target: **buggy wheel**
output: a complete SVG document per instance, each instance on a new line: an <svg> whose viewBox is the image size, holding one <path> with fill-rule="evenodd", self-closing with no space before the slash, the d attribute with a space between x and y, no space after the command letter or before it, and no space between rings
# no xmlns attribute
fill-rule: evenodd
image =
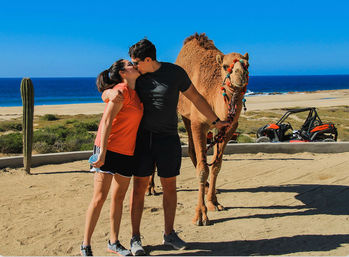
<svg viewBox="0 0 349 257"><path fill-rule="evenodd" d="M263 133L264 131L264 127L266 126L262 127L258 129L256 134L257 138L259 138L263 136L264 136L265 133Z"/></svg>
<svg viewBox="0 0 349 257"><path fill-rule="evenodd" d="M327 138L322 141L323 142L335 142L335 140L331 138Z"/></svg>
<svg viewBox="0 0 349 257"><path fill-rule="evenodd" d="M256 139L256 143L267 143L271 142L270 138L266 136L261 136L263 137L260 137Z"/></svg>

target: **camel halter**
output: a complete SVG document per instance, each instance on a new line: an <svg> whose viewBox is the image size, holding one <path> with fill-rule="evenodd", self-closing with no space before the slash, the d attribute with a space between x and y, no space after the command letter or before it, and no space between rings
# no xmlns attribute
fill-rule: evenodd
<svg viewBox="0 0 349 257"><path fill-rule="evenodd" d="M246 100L244 96L246 92L249 79L249 74L248 69L244 63L243 59L237 60L239 59L235 59L232 64L231 64L227 70L227 74L223 81L221 88L222 94L224 98L225 103L228 103L228 114L227 121L231 123L234 121L234 118L236 114L237 104L240 91L241 90L243 90L243 98L242 102L244 107L244 111L248 110L247 109L245 104ZM231 87L231 81L230 76L232 72L234 66L237 61L241 63L244 69L244 74L242 74L247 76L247 80L246 82L240 90L234 90L234 92L230 100L230 102L226 92L224 85ZM219 131L217 135L214 136L214 140L210 143L206 150L207 154L208 150L218 143L222 143L224 141L226 134L226 126ZM208 166L211 166L217 162L219 155L220 155L218 145L217 147L217 153L216 158L213 162L209 164L207 163Z"/></svg>
<svg viewBox="0 0 349 257"><path fill-rule="evenodd" d="M244 94L246 93L247 87L249 80L249 73L248 68L245 64L243 59L237 60L239 59L234 59L232 64L231 64L227 70L227 74L224 79L221 88L222 94L224 98L225 102L228 102L229 100L226 92L225 85L229 87L233 86L231 81L230 76L235 65L235 63L240 62L242 65L244 69L243 77L244 76L246 76L246 83L243 85L244 89ZM246 108L244 103L244 109ZM246 100L242 101L245 103Z"/></svg>

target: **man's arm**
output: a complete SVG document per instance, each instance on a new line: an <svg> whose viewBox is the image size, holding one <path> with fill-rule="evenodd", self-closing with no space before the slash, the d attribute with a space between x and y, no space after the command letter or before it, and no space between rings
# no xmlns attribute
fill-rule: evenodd
<svg viewBox="0 0 349 257"><path fill-rule="evenodd" d="M220 121L219 119L203 96L197 91L195 87L194 87L192 83L189 88L186 91L182 92L184 96L188 98L203 115L206 116L210 123L211 124L215 125L215 127L219 129L223 127L226 127L230 125L230 123L226 121Z"/></svg>
<svg viewBox="0 0 349 257"><path fill-rule="evenodd" d="M102 100L107 103L109 102L109 100L114 102L117 103L122 103L124 99L122 92L119 90L112 89L108 89L104 91L102 95Z"/></svg>

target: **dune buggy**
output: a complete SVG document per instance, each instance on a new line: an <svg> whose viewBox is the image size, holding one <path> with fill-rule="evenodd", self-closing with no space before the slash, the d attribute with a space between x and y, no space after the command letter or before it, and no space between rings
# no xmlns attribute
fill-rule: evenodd
<svg viewBox="0 0 349 257"><path fill-rule="evenodd" d="M256 143L266 142L315 142L319 141L324 142L333 142L337 141L337 130L333 123L323 123L314 107L298 109L291 109L286 112L277 123L273 124L268 124L258 129L256 134L257 136ZM308 115L303 124L299 130L294 130L290 122L286 122L286 119L293 114L300 113L303 112L308 112Z"/></svg>

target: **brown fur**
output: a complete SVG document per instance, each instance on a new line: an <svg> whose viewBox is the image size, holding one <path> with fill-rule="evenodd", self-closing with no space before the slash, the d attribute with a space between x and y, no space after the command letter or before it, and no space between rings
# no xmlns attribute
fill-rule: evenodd
<svg viewBox="0 0 349 257"><path fill-rule="evenodd" d="M194 35L190 36L184 40L184 45L190 41L195 39L199 44L201 47L207 50L211 49L213 50L217 50L217 49L214 44L212 40L209 40L205 33L200 34L196 33Z"/></svg>
<svg viewBox="0 0 349 257"><path fill-rule="evenodd" d="M186 70L193 84L199 93L203 96L214 111L221 120L226 120L228 113L228 107L224 100L220 88L227 73L222 66L231 65L234 59L242 59L248 68L248 54L242 55L238 53L232 53L225 55L215 47L214 43L204 34L197 34L197 33L185 39L185 42L177 58L176 63ZM212 167L210 171L207 164L206 147L206 137L208 130L213 127L208 120L204 117L188 99L181 94L179 99L178 110L182 117L188 133L189 142L189 154L196 169L199 180L199 202L196 210L196 214L193 221L199 225L209 225L210 222L207 216L207 209L212 210L222 210L225 208L218 203L215 190L216 181L222 162L222 154L218 154L218 160ZM218 145L219 152L222 153L227 143L237 128L239 115L241 111L243 95L242 87L236 87L232 88L226 87L227 94L230 100L234 92L238 97L236 114L231 127L227 132L226 140ZM241 63L237 62L230 77L233 82L238 86L243 85L246 81L246 73L242 73L243 67ZM209 176L210 180L209 187L207 194L207 208L205 203L205 186ZM215 152L214 159L217 155L217 147Z"/></svg>

